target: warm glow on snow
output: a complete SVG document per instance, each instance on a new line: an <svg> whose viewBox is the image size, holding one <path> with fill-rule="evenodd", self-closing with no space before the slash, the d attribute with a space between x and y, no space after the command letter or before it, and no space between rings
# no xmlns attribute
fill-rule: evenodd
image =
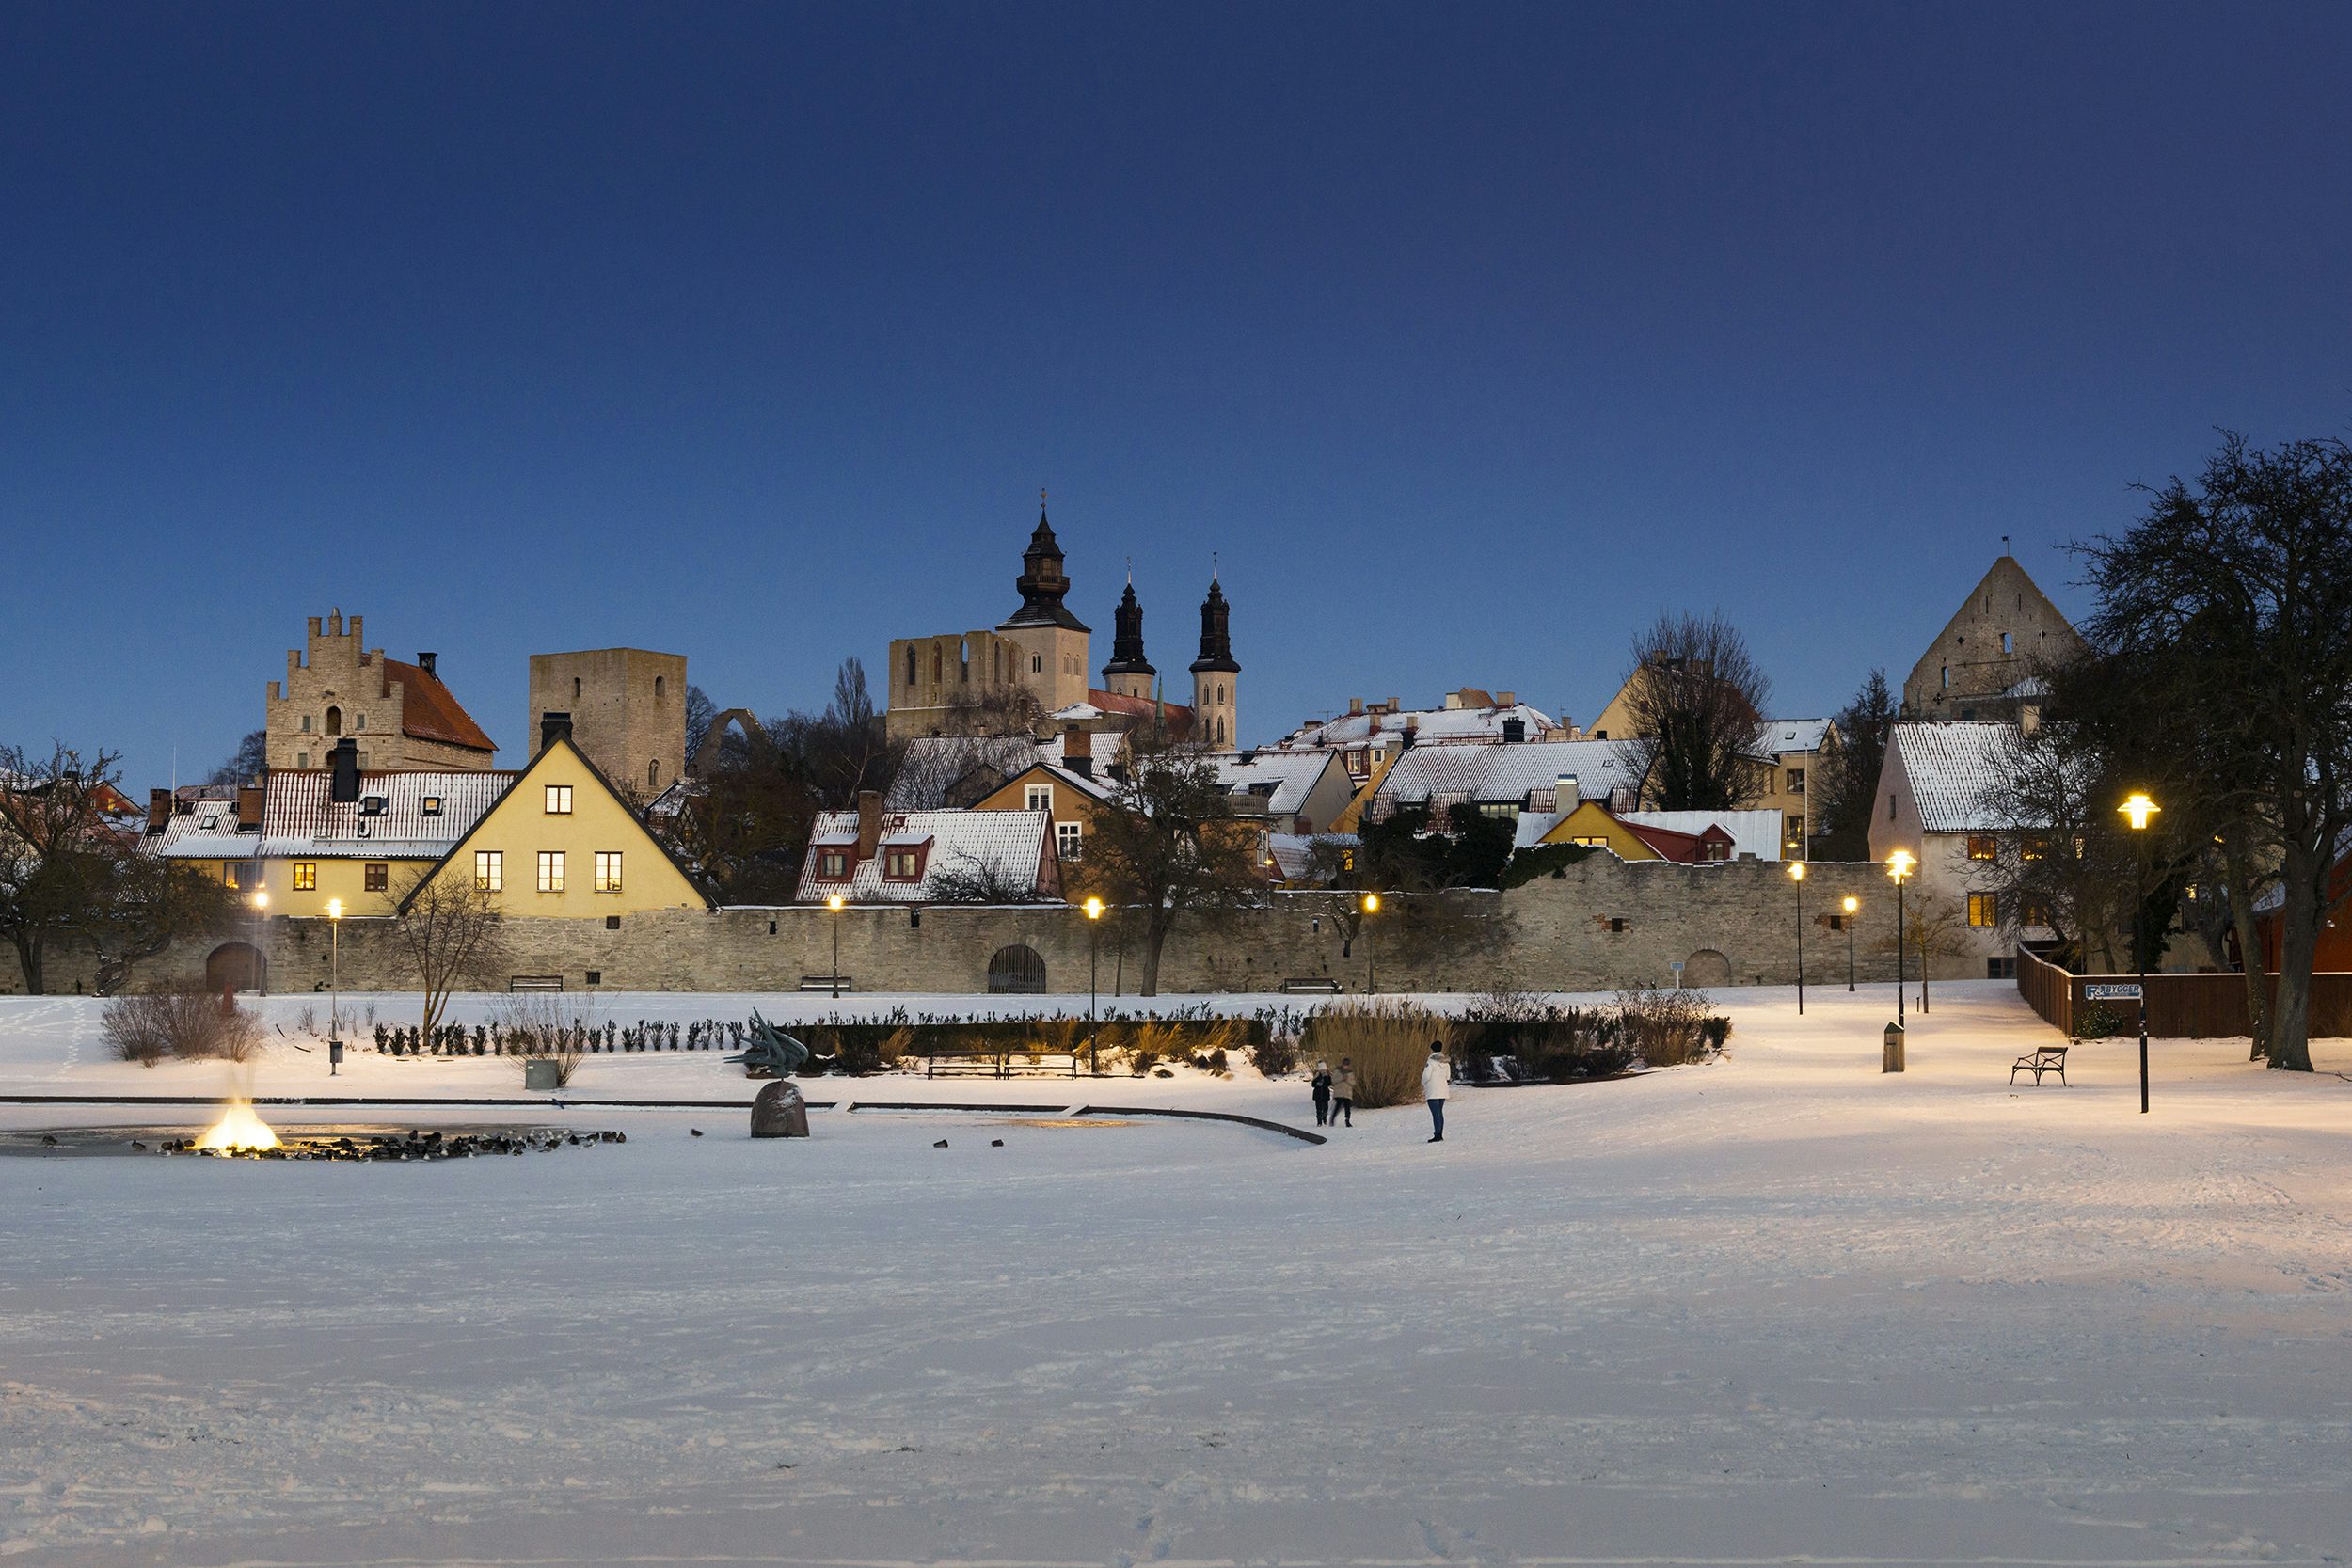
<svg viewBox="0 0 2352 1568"><path fill-rule="evenodd" d="M279 1141L276 1133L253 1110L247 1099L236 1098L228 1101L221 1117L195 1144L195 1148L216 1151L257 1150L278 1148Z"/></svg>

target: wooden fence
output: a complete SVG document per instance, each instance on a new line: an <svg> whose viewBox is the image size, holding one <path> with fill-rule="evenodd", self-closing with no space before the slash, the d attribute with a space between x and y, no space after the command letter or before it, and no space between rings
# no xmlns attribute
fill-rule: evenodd
<svg viewBox="0 0 2352 1568"><path fill-rule="evenodd" d="M2149 974L2145 983L2150 1035L2166 1038L2246 1037L2249 1033L2244 976L2236 973ZM2018 992L2041 1018L2072 1038L2097 1021L2091 1009L2105 1009L2106 1025L2096 1034L2137 1033L2137 1008L2130 1002L2090 1003L2083 989L2091 984L2130 984L2138 978L2133 975L2076 975L2020 949L2015 958ZM2312 975L2310 1034L2313 1037L2352 1037L2352 973L2329 973ZM2275 996L2276 975L2265 978Z"/></svg>

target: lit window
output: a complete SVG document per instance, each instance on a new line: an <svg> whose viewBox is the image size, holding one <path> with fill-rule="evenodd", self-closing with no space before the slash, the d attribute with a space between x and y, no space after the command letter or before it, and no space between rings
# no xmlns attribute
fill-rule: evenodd
<svg viewBox="0 0 2352 1568"><path fill-rule="evenodd" d="M559 894L564 891L564 854L561 851L542 851L537 853L537 889L544 894Z"/></svg>
<svg viewBox="0 0 2352 1568"><path fill-rule="evenodd" d="M918 879L919 854L914 849L893 849L887 852L885 870L887 879L898 881L912 881Z"/></svg>
<svg viewBox="0 0 2352 1568"><path fill-rule="evenodd" d="M623 891L623 853L618 851L597 851L595 856L595 888L598 894L617 894Z"/></svg>
<svg viewBox="0 0 2352 1568"><path fill-rule="evenodd" d="M420 815L426 816L437 816L442 814L442 798L437 795L428 795L421 798L420 804Z"/></svg>
<svg viewBox="0 0 2352 1568"><path fill-rule="evenodd" d="M494 893L501 892L503 884L502 863L502 851L485 850L475 852L475 882L479 890Z"/></svg>
<svg viewBox="0 0 2352 1568"><path fill-rule="evenodd" d="M573 810L573 786L551 784L545 788L545 814L549 815L571 815Z"/></svg>
<svg viewBox="0 0 2352 1568"><path fill-rule="evenodd" d="M1805 817L1801 814L1787 814L1785 820L1785 840L1791 845L1800 845L1804 842L1805 830Z"/></svg>
<svg viewBox="0 0 2352 1568"><path fill-rule="evenodd" d="M2045 857L2047 850L2047 840L2040 835L2027 835L2020 839L2020 857L2026 861L2040 861ZM2076 840L2076 848L2078 855L2081 850L2081 842Z"/></svg>
<svg viewBox="0 0 2352 1568"><path fill-rule="evenodd" d="M1078 860L1082 854L1083 824L1076 822L1058 822L1056 826L1057 847L1059 857L1066 862Z"/></svg>
<svg viewBox="0 0 2352 1568"><path fill-rule="evenodd" d="M1052 794L1050 785L1033 784L1026 787L1025 794L1025 809L1031 811L1046 811L1052 808Z"/></svg>
<svg viewBox="0 0 2352 1568"><path fill-rule="evenodd" d="M1967 858L1972 861L1989 862L1996 859L1997 852L1995 837L1991 834L1973 833L1968 835L1966 846Z"/></svg>
<svg viewBox="0 0 2352 1568"><path fill-rule="evenodd" d="M826 850L819 854L818 874L820 879L834 880L846 880L850 877L849 857L845 850Z"/></svg>
<svg viewBox="0 0 2352 1568"><path fill-rule="evenodd" d="M1968 895L1968 925L1973 927L1991 927L1997 925L1997 895L1990 893L1973 894Z"/></svg>
<svg viewBox="0 0 2352 1568"><path fill-rule="evenodd" d="M237 863L224 863L221 869L224 885L231 891L239 891L243 884L241 880L241 865Z"/></svg>
<svg viewBox="0 0 2352 1568"><path fill-rule="evenodd" d="M388 891L389 881L389 867L387 863L366 863L363 869L363 891L379 893Z"/></svg>
<svg viewBox="0 0 2352 1568"><path fill-rule="evenodd" d="M317 886L317 866L315 863L295 863L292 869L292 885L294 891L315 891Z"/></svg>

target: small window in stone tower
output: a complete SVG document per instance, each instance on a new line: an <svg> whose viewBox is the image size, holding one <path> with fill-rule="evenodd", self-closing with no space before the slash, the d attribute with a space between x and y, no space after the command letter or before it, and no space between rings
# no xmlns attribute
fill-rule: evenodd
<svg viewBox="0 0 2352 1568"><path fill-rule="evenodd" d="M1032 655L1032 673L1041 673L1042 667L1041 655Z"/></svg>
<svg viewBox="0 0 2352 1568"><path fill-rule="evenodd" d="M582 682L580 678L576 676L573 682L574 690L573 695L575 702L582 696Z"/></svg>
<svg viewBox="0 0 2352 1568"><path fill-rule="evenodd" d="M648 787L658 786L660 764L658 759L648 761L648 773L647 782Z"/></svg>
<svg viewBox="0 0 2352 1568"><path fill-rule="evenodd" d="M354 728L358 731L365 732L367 726L367 718L365 713L361 712L356 716Z"/></svg>
<svg viewBox="0 0 2352 1568"><path fill-rule="evenodd" d="M663 698L665 690L665 677L658 674L655 678L654 685L654 690L657 701Z"/></svg>
<svg viewBox="0 0 2352 1568"><path fill-rule="evenodd" d="M2000 634L2001 649L2005 655L2013 652L2013 641L2010 633L2005 632Z"/></svg>
<svg viewBox="0 0 2352 1568"><path fill-rule="evenodd" d="M307 734L312 732L312 724L311 718L308 713L302 716L300 727L301 732Z"/></svg>

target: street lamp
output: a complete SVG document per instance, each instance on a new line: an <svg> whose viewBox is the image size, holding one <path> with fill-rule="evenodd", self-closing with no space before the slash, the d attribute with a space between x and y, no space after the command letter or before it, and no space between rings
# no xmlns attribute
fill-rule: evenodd
<svg viewBox="0 0 2352 1568"><path fill-rule="evenodd" d="M1854 939L1855 917L1859 908L1859 898L1850 894L1841 900L1847 934L1849 938L1849 993L1855 991Z"/></svg>
<svg viewBox="0 0 2352 1568"><path fill-rule="evenodd" d="M2137 973L2139 1015L2139 1065L2141 1113L2148 1114L2150 1107L2150 1083L2148 1036L2148 1005L2145 992L2146 975L2146 943L2142 941L2140 907L2145 898L2148 878L2145 831L2161 809L2145 792L2135 792L2118 808L2134 832L2138 853L2139 876L2135 890L2132 938Z"/></svg>
<svg viewBox="0 0 2352 1568"><path fill-rule="evenodd" d="M255 913L256 990L259 996L266 997L266 911L270 898L265 888L255 893L252 903Z"/></svg>
<svg viewBox="0 0 2352 1568"><path fill-rule="evenodd" d="M1790 863L1788 872L1795 894L1797 980L1797 1000L1800 1016L1804 1012L1803 938L1804 922L1802 890L1806 872L1806 863L1801 860Z"/></svg>
<svg viewBox="0 0 2352 1568"><path fill-rule="evenodd" d="M1896 848L1887 860L1888 872L1898 888L1898 1028L1904 1024L1905 944L1903 885L1917 862L1907 850Z"/></svg>
<svg viewBox="0 0 2352 1568"><path fill-rule="evenodd" d="M833 952L830 979L832 999L838 1001L840 974L839 952L840 921L836 918L832 923L832 946ZM844 908L844 897L837 893L828 896L827 904L830 911L837 917Z"/></svg>
<svg viewBox="0 0 2352 1568"><path fill-rule="evenodd" d="M338 1076L342 1049L339 1035L340 1010L339 938L342 906L340 898L327 901L326 911L330 923L330 1029L328 1045L331 1076Z"/></svg>
<svg viewBox="0 0 2352 1568"><path fill-rule="evenodd" d="M1100 897L1089 895L1083 906L1089 934L1089 1035L1090 1071L1100 1077L1099 1057L1099 1044L1096 1029L1099 963L1099 925L1104 906Z"/></svg>
<svg viewBox="0 0 2352 1568"><path fill-rule="evenodd" d="M1372 994L1375 990L1374 956L1368 927L1365 932L1367 951L1367 995ZM1375 893L1365 893L1360 899L1360 910L1362 914L1367 916L1376 913L1380 908L1380 896Z"/></svg>

